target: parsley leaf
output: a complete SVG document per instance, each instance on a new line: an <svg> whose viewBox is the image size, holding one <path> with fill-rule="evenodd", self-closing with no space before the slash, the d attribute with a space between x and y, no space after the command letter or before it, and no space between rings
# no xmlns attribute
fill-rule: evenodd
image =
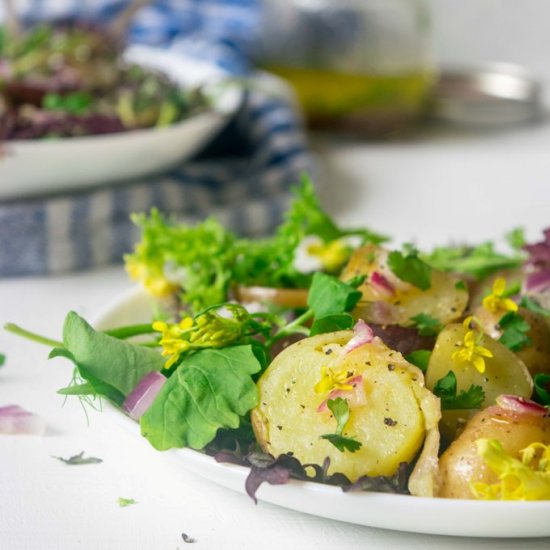
<svg viewBox="0 0 550 550"><path fill-rule="evenodd" d="M130 498L119 497L117 501L119 506L122 507L126 507L132 505L137 504L137 501L134 499Z"/></svg>
<svg viewBox="0 0 550 550"><path fill-rule="evenodd" d="M436 336L441 330L443 326L439 320L425 313L421 313L411 318L420 335L423 336Z"/></svg>
<svg viewBox="0 0 550 550"><path fill-rule="evenodd" d="M528 296L522 296L521 300L519 305L524 308L533 312L541 315L545 317L550 317L550 310L543 307L535 300Z"/></svg>
<svg viewBox="0 0 550 550"><path fill-rule="evenodd" d="M341 281L335 277L320 272L314 273L312 284L308 293L308 298L307 302L309 307L313 312L316 318L322 318L331 315L335 315L350 311L354 308L362 295L361 291L348 284Z"/></svg>
<svg viewBox="0 0 550 550"><path fill-rule="evenodd" d="M416 366L421 369L425 373L427 370L432 351L428 350L415 350L406 356L405 359L410 363Z"/></svg>
<svg viewBox="0 0 550 550"><path fill-rule="evenodd" d="M413 285L422 290L426 290L430 288L431 284L431 267L418 257L418 252L414 249L410 248L404 254L399 251L393 251L388 254L388 265L392 272L400 279Z"/></svg>
<svg viewBox="0 0 550 550"><path fill-rule="evenodd" d="M511 247L516 250L522 250L526 243L525 233L523 228L519 227L515 228L505 235L506 240Z"/></svg>
<svg viewBox="0 0 550 550"><path fill-rule="evenodd" d="M352 453L358 451L363 444L352 437L346 437L342 435L349 418L350 414L349 406L347 400L340 397L334 399L329 399L327 402L328 409L332 412L337 423L336 432L333 434L325 434L320 436L321 438L326 440L333 444L340 452L348 451Z"/></svg>
<svg viewBox="0 0 550 550"><path fill-rule="evenodd" d="M54 456L52 457L63 462L68 465L79 465L94 464L103 462L103 460L99 458L93 457L84 457L84 450L82 452L69 458L65 458L58 456Z"/></svg>
<svg viewBox="0 0 550 550"><path fill-rule="evenodd" d="M336 447L339 451L343 452L348 451L353 453L357 451L361 448L362 444L358 441L352 438L345 437L337 434L325 434L320 436L323 439L327 440Z"/></svg>
<svg viewBox="0 0 550 550"><path fill-rule="evenodd" d="M531 344L531 339L527 334L531 328L529 324L519 313L510 311L505 314L499 321L499 325L503 332L499 340L503 344L512 351L518 351Z"/></svg>
<svg viewBox="0 0 550 550"><path fill-rule="evenodd" d="M534 376L534 392L538 402L546 406L550 406L550 375L545 373L539 373Z"/></svg>
<svg viewBox="0 0 550 550"><path fill-rule="evenodd" d="M0 367L4 365L5 364L6 356L4 354L0 353Z"/></svg>
<svg viewBox="0 0 550 550"><path fill-rule="evenodd" d="M470 274L479 279L481 279L495 272L503 269L512 268L520 266L523 260L523 255L517 253L513 255L506 255L495 251L493 243L487 242L474 247L461 246L451 247L437 247L429 254L423 254L422 259L437 270L466 274Z"/></svg>
<svg viewBox="0 0 550 550"><path fill-rule="evenodd" d="M449 371L446 376L437 381L432 392L441 399L441 405L443 410L452 409L475 409L480 408L485 398L485 394L482 387L478 385L472 385L466 390L462 390L457 395L457 381L456 376L453 371Z"/></svg>

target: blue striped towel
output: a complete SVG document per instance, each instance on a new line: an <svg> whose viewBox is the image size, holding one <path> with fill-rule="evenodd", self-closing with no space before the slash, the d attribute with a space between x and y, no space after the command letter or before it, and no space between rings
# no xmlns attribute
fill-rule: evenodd
<svg viewBox="0 0 550 550"><path fill-rule="evenodd" d="M120 262L124 253L129 252L139 237L138 230L129 219L132 212L148 211L154 206L186 223L193 223L213 214L228 227L243 235L265 235L278 224L290 198L289 188L298 181L301 173L313 171L313 165L299 117L291 105L258 89L246 91L243 105L222 132L196 157L163 175L111 187L107 186L77 193L0 202L0 276L42 275L87 269ZM230 75L244 75L249 71L247 51L257 26L258 5L255 0L167 0L155 2L138 13L130 33L132 42L169 48L209 61L224 69ZM113 1L51 0L18 1L17 6L36 18L75 16L106 20L124 7L124 2Z"/></svg>

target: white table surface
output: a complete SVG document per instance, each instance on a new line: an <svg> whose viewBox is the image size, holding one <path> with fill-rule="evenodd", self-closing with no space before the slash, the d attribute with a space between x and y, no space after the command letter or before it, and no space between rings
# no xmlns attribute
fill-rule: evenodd
<svg viewBox="0 0 550 550"><path fill-rule="evenodd" d="M48 425L45 436L0 436L0 548L8 550L31 549L187 549L181 537L182 531L196 539L195 549L226 549L441 548L550 548L550 539L509 540L456 538L402 533L351 525L303 514L261 502L256 507L249 498L192 475L168 454L157 453L144 441L125 432L104 413L89 411L89 424L76 398L64 401L55 391L69 383L72 367L63 359L46 360L49 349L1 332L0 349L8 358L0 373L0 405L15 403L42 416ZM322 201L342 224L368 225L407 240L420 236L417 242L422 246L447 242L449 234L461 239L497 238L510 228L523 224L532 238L538 237L542 228L550 224L550 124L501 133L452 135L442 132L404 143L365 144L319 139L314 143L323 169ZM0 324L10 321L58 339L66 312L72 308L88 319L131 286L120 265L96 271L49 278L0 279ZM81 452L104 459L101 464L69 467L51 456L69 457ZM122 509L116 501L120 497L136 499L137 504Z"/></svg>

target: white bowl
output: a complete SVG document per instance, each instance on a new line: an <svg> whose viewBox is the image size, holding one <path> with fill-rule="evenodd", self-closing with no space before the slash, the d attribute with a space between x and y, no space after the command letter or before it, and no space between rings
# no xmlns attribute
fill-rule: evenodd
<svg viewBox="0 0 550 550"><path fill-rule="evenodd" d="M237 109L242 99L242 91L235 85L224 83L226 76L221 69L178 53L142 46L133 46L124 55L128 60L163 71L182 86L187 88L201 85L207 93L211 92L212 107L168 127L132 131L109 135L63 138L56 140L21 140L7 141L0 146L0 200L12 199L70 191L101 185L110 185L163 172L187 160L218 133Z"/></svg>

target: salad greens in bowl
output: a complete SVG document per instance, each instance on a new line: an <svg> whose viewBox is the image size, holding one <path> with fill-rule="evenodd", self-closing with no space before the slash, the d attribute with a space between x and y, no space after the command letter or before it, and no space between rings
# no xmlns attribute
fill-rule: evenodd
<svg viewBox="0 0 550 550"><path fill-rule="evenodd" d="M480 517L516 518L518 513L547 514L550 489L550 230L539 243L526 243L519 229L510 233L506 252L489 243L422 251L409 244L393 248L386 237L365 228L341 229L320 206L311 182L304 178L280 227L271 238L241 239L212 218L191 227L153 212L134 216L143 236L133 252L124 258L129 276L142 284L147 294L126 318L115 312L110 319L129 320L122 326L93 326L73 311L67 315L60 341L45 341L54 347L49 356L66 358L75 366L72 382L58 393L87 399L106 398L128 422L139 423L140 434L158 451L182 449L210 469L239 466L245 490L254 500L261 485L288 485L292 494L301 489L313 500L328 487L349 499L380 494L417 509L468 510ZM6 329L39 341L43 339L11 324ZM286 502L282 486L273 502ZM386 512L390 502L380 497L378 501ZM347 518L325 510L327 517ZM443 532L424 526L420 532ZM337 499L347 511L355 507ZM314 504L297 509L314 511ZM482 533L468 528L462 534ZM374 525L389 526L380 519Z"/></svg>
<svg viewBox="0 0 550 550"><path fill-rule="evenodd" d="M59 22L37 25L15 35L6 28L0 30L0 141L2 145L0 198L10 198L120 181L159 172L187 159L218 132L240 103L240 92L224 83L224 74L210 66L164 50L142 47L128 47L120 37L90 24L78 22Z"/></svg>

